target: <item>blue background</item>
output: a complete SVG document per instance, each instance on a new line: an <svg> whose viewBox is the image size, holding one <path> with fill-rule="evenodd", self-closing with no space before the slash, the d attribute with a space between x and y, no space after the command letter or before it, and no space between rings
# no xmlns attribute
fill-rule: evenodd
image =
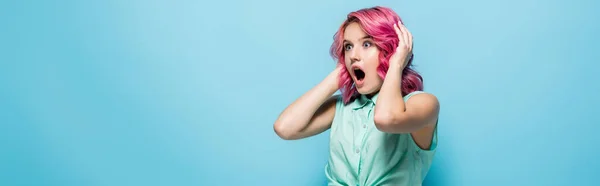
<svg viewBox="0 0 600 186"><path fill-rule="evenodd" d="M576 185L597 185L600 172L600 137L595 134L600 128L599 93L600 24L599 1L540 0L368 1L316 0L294 1L181 1L134 0L78 1L9 1L0 2L0 185L120 186L124 185L273 185L300 186L325 184L323 167L326 162L328 132L300 141L281 141L273 131L272 124L282 109L325 77L335 66L328 52L335 31L350 11L377 5L390 6L400 14L415 37L416 68L425 78L426 91L436 94L442 103L438 153L425 185L435 186Z"/></svg>

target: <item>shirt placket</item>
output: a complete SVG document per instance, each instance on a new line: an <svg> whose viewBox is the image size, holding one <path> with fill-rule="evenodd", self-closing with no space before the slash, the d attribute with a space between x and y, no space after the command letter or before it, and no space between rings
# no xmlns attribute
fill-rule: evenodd
<svg viewBox="0 0 600 186"><path fill-rule="evenodd" d="M356 185L359 185L361 176L361 170L363 166L362 162L365 151L366 143L365 145L368 130L369 126L367 125L370 113L372 109L372 104L370 103L364 107L358 110L356 114L356 121L354 127L357 132L357 134L354 140L355 147L355 153L357 157L358 161L357 174L357 179Z"/></svg>

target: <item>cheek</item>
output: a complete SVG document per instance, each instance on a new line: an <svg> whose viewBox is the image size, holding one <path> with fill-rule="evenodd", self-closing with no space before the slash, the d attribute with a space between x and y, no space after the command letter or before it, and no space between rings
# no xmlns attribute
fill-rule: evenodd
<svg viewBox="0 0 600 186"><path fill-rule="evenodd" d="M347 70L351 69L351 64L350 60L346 59L344 65L345 66Z"/></svg>
<svg viewBox="0 0 600 186"><path fill-rule="evenodd" d="M376 50L373 51L368 53L367 58L365 58L365 64L370 72L376 72L377 68L379 65L379 52Z"/></svg>

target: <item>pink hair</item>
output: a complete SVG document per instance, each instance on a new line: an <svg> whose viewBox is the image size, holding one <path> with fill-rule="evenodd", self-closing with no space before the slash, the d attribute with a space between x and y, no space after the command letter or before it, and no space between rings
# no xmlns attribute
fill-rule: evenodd
<svg viewBox="0 0 600 186"><path fill-rule="evenodd" d="M375 7L362 9L348 14L346 19L334 36L334 41L330 49L330 53L333 58L337 60L338 65L345 65L343 45L343 33L345 29L350 23L355 22L359 23L364 31L373 38L375 44L380 51L379 58L380 62L377 71L379 76L384 80L389 66L389 59L397 47L398 37L393 27L394 24L402 20L392 9L384 7L378 6ZM402 73L401 90L403 96L415 91L423 90L423 79L416 71L411 68L414 55L412 55ZM345 104L351 102L358 92L347 69L343 67L340 72L340 76L339 85L343 100Z"/></svg>

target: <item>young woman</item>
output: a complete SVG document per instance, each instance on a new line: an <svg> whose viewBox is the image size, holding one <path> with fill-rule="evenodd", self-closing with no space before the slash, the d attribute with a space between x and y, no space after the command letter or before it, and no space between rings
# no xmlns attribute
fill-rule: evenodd
<svg viewBox="0 0 600 186"><path fill-rule="evenodd" d="M330 53L338 62L338 66L321 82L292 103L281 113L274 125L274 129L278 136L287 140L294 140L313 136L331 128L329 161L325 167L325 173L330 185L421 185L429 169L436 148L438 115L440 108L437 98L432 94L423 92L422 77L411 68L413 37L403 24L399 16L391 8L377 6L351 12L336 33ZM337 90L341 90L341 95L333 95Z"/></svg>

